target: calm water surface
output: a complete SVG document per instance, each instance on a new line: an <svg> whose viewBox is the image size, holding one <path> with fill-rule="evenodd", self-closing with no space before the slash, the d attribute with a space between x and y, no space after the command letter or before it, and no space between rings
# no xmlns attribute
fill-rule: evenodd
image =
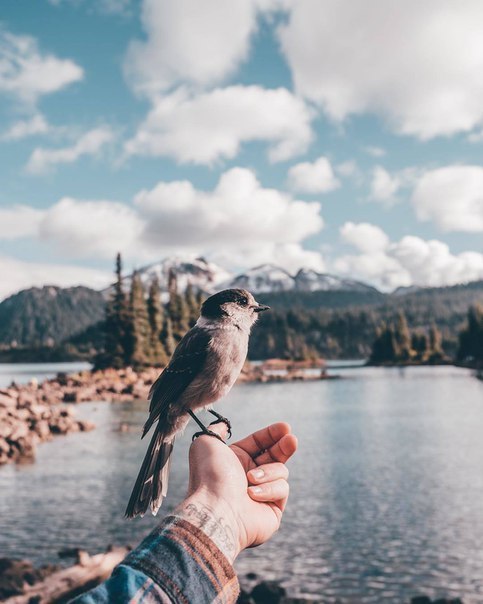
<svg viewBox="0 0 483 604"><path fill-rule="evenodd" d="M301 446L291 463L291 495L281 531L265 546L242 553L236 565L241 576L251 570L266 578L280 578L291 594L309 596L323 602L405 602L415 595L462 597L465 603L483 603L483 384L466 371L450 367L404 369L337 369L346 379L305 383L246 385L236 387L220 407L232 420L235 439L278 419L290 422ZM136 543L157 521L151 517L129 522L123 519L123 511L146 446L138 437L147 412L143 402L125 404L93 403L78 405L78 415L95 421L98 430L84 434L71 434L39 447L35 465L0 467L0 554L30 558L37 562L55 561L57 550L64 546L80 546L96 553L110 543ZM177 442L168 497L163 508L168 513L185 493L187 471L186 454L190 439L189 431ZM121 421L131 425L133 432L118 432Z"/></svg>
<svg viewBox="0 0 483 604"><path fill-rule="evenodd" d="M79 362L77 363L36 363L20 364L0 363L0 388L10 385L13 382L20 384L26 383L33 378L37 379L39 382L43 380L53 378L58 372L74 372L89 369L92 365L88 363Z"/></svg>

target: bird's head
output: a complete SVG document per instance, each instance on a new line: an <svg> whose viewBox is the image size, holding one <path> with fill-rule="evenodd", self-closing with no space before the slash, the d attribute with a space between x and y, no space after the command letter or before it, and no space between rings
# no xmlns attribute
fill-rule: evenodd
<svg viewBox="0 0 483 604"><path fill-rule="evenodd" d="M203 304L201 308L201 316L209 320L223 320L232 322L243 328L244 327L250 328L256 321L260 312L268 310L268 306L258 303L249 291L242 289L228 289L219 292L208 298Z"/></svg>

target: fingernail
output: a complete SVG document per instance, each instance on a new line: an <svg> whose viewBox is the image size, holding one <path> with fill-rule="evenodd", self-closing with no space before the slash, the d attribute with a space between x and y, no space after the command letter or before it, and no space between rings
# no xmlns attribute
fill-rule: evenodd
<svg viewBox="0 0 483 604"><path fill-rule="evenodd" d="M252 493L256 494L260 494L262 491L263 490L262 487L258 486L254 486L256 487L249 487Z"/></svg>
<svg viewBox="0 0 483 604"><path fill-rule="evenodd" d="M261 469L256 469L258 470L254 470L251 472L254 478L258 479L263 478L263 477L265 474L265 472Z"/></svg>

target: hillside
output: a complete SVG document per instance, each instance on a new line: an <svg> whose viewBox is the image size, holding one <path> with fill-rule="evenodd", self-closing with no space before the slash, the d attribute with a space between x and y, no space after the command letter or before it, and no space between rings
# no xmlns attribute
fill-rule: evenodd
<svg viewBox="0 0 483 604"><path fill-rule="evenodd" d="M11 296L0 303L0 345L7 346L51 346L56 345L73 336L82 332L87 328L103 319L105 302L102 294L86 287L80 287L63 288L51 286L47 286L40 288L29 288Z"/></svg>
<svg viewBox="0 0 483 604"><path fill-rule="evenodd" d="M308 351L330 358L354 358L368 356L378 325L383 321L391 321L400 310L405 313L410 328L426 332L434 321L442 333L445 350L449 355L455 352L458 334L463 327L469 306L483 301L483 281L443 288L402 288L391 294L385 294L366 284L304 269L293 275L276 266L262 265L228 278L225 270L200 258L191 260L172 258L139 270L145 287L155 275L161 282L162 300L166 299L166 285L169 269L176 271L180 292L190 283L207 294L225 287L247 287L256 293L258 299L272 307L254 331L250 351L251 358L264 358L283 353L284 349ZM23 290L0 303L0 344L3 360L29 360L29 349L36 348L35 358L39 357L42 346L42 358L91 358L102 344L102 323L108 291L98 292L85 287L66 288L45 287ZM127 287L132 277L128 276L124 280Z"/></svg>

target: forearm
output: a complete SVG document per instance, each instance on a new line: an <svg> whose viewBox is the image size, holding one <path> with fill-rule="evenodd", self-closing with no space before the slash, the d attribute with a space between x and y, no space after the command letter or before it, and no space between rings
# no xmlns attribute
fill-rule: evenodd
<svg viewBox="0 0 483 604"><path fill-rule="evenodd" d="M229 506L221 502L219 498L215 498L205 494L193 494L186 499L175 509L174 513L176 516L185 520L202 531L206 536L210 538L213 542L229 561L232 564L240 551L239 540L239 529L237 523Z"/></svg>
<svg viewBox="0 0 483 604"><path fill-rule="evenodd" d="M188 502L187 507L180 510L183 516L169 516L138 547L134 549L116 569L110 579L97 588L76 600L76 604L103 604L109 602L131 602L143 601L151 604L189 602L234 604L238 596L239 586L233 567L214 541L198 526L201 521L196 519L196 504ZM190 513L194 519L193 525L187 518ZM217 536L219 531L213 529ZM209 525L205 522L205 528Z"/></svg>

